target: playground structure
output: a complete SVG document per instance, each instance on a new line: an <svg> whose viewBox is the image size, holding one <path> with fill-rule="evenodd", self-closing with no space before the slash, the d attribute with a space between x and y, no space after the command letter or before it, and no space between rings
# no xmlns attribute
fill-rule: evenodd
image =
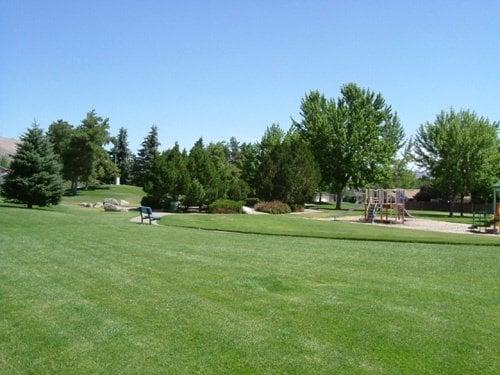
<svg viewBox="0 0 500 375"><path fill-rule="evenodd" d="M493 190L493 201L492 214L484 211L478 212L473 212L473 223L470 229L476 232L483 233L500 234L500 181L492 186Z"/></svg>
<svg viewBox="0 0 500 375"><path fill-rule="evenodd" d="M369 223L404 224L405 220L405 215L409 216L405 207L406 200L405 191L402 189L366 189L364 195L364 204L365 208L364 213L364 221Z"/></svg>

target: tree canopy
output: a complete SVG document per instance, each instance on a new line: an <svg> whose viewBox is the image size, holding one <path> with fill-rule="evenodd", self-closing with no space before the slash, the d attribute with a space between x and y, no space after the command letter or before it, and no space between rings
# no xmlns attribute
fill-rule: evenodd
<svg viewBox="0 0 500 375"><path fill-rule="evenodd" d="M294 125L309 144L320 167L322 187L331 187L337 194L337 208L341 207L342 193L347 186L355 188L382 183L389 172L389 167L403 141L404 133L398 117L386 103L382 95L360 87L353 83L341 87L341 96L337 99L328 99L318 91L312 91L303 98L301 105L301 122L294 121Z"/></svg>
<svg viewBox="0 0 500 375"><path fill-rule="evenodd" d="M453 216L455 199L459 197L462 204L464 196L470 193L489 190L494 181L500 177L500 153L498 133L499 129L499 122L493 122L470 111L465 110L457 111L451 109L437 115L435 120L421 125L418 130L415 142L415 151L417 163L428 171L436 188L445 194L450 203L450 216Z"/></svg>
<svg viewBox="0 0 500 375"><path fill-rule="evenodd" d="M160 143L158 139L158 130L157 126L153 125L142 143L137 155L133 160L132 175L133 183L138 186L144 187L150 173L154 160L159 154L159 149Z"/></svg>
<svg viewBox="0 0 500 375"><path fill-rule="evenodd" d="M61 167L49 141L37 124L35 124L22 136L16 152L13 156L10 167L13 170L6 176L1 188L1 193L6 199L13 202L26 204L29 209L34 205L45 206L51 204L58 204L63 193L63 181L61 175Z"/></svg>

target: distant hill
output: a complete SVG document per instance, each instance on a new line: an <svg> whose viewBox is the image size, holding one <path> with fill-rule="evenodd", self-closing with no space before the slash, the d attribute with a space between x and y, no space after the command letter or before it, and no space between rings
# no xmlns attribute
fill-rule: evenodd
<svg viewBox="0 0 500 375"><path fill-rule="evenodd" d="M0 156L7 155L11 155L15 153L16 151L16 146L18 142L16 139L0 137Z"/></svg>

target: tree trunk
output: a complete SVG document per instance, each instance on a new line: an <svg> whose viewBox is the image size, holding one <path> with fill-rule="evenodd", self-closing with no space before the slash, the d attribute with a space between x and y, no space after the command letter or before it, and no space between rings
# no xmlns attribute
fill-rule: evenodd
<svg viewBox="0 0 500 375"><path fill-rule="evenodd" d="M319 203L322 203L322 192L320 189L319 196Z"/></svg>
<svg viewBox="0 0 500 375"><path fill-rule="evenodd" d="M32 209L33 207L33 205L30 201L28 204L27 202L27 207L28 209Z"/></svg>
<svg viewBox="0 0 500 375"><path fill-rule="evenodd" d="M464 194L462 193L460 197L460 217L463 217L464 213Z"/></svg>
<svg viewBox="0 0 500 375"><path fill-rule="evenodd" d="M71 191L72 195L77 195L78 179L79 178L74 177L72 180L71 187Z"/></svg>
<svg viewBox="0 0 500 375"><path fill-rule="evenodd" d="M343 188L344 187L337 189L336 194L336 209L339 210L341 209L342 198Z"/></svg>
<svg viewBox="0 0 500 375"><path fill-rule="evenodd" d="M450 199L449 206L449 217L453 217L454 211L454 205L455 201L454 197Z"/></svg>

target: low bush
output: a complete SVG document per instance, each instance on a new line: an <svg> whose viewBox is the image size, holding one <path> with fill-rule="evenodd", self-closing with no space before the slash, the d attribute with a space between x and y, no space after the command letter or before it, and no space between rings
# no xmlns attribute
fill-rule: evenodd
<svg viewBox="0 0 500 375"><path fill-rule="evenodd" d="M306 207L302 204L291 204L289 205L292 212L304 212L304 207Z"/></svg>
<svg viewBox="0 0 500 375"><path fill-rule="evenodd" d="M261 202L256 204L254 208L255 208L256 211L264 212L272 214L283 214L290 213L291 209L289 205L283 202L279 201L264 201L266 202Z"/></svg>
<svg viewBox="0 0 500 375"><path fill-rule="evenodd" d="M208 206L208 212L211 213L223 214L242 213L243 202L230 200L226 199L220 199L215 201Z"/></svg>
<svg viewBox="0 0 500 375"><path fill-rule="evenodd" d="M145 195L141 200L141 206L145 206L157 209L162 209L163 207L163 203L162 201L152 196L148 195Z"/></svg>
<svg viewBox="0 0 500 375"><path fill-rule="evenodd" d="M253 207L260 202L260 199L255 197L248 197L245 202L245 206L252 207Z"/></svg>

